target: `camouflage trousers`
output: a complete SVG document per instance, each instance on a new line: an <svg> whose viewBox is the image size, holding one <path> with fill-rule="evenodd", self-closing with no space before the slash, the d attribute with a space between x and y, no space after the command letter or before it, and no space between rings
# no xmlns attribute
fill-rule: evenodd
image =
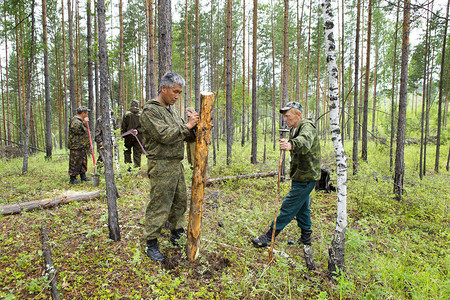
<svg viewBox="0 0 450 300"><path fill-rule="evenodd" d="M125 146L124 155L124 159L125 163L132 163L131 156L132 151L133 153L133 158L134 166L136 167L140 167L141 163L141 159L142 151L141 147L135 137L131 135L125 137L124 146Z"/></svg>
<svg viewBox="0 0 450 300"><path fill-rule="evenodd" d="M184 228L186 221L184 216L187 208L187 195L184 171L185 170L180 160L152 160L148 159L148 175L150 183L150 193L145 212L144 233L144 238L146 241L157 238L160 234L165 222L168 221L170 230Z"/></svg>
<svg viewBox="0 0 450 300"><path fill-rule="evenodd" d="M88 151L85 149L81 150L79 149L73 150L75 149L70 149L69 162L69 175L72 176L76 176L80 174L86 173L87 169L87 155Z"/></svg>

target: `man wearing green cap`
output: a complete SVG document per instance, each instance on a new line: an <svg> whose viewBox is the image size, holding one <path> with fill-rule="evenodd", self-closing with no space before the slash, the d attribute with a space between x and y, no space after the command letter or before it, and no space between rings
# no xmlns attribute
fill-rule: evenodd
<svg viewBox="0 0 450 300"><path fill-rule="evenodd" d="M140 117L139 100L133 100L129 108L124 115L121 125L121 133L123 134L128 132L132 129L134 134L130 133L124 136L125 148L124 153L124 157L125 163L132 163L131 156L132 151L133 153L133 160L135 168L139 168L141 164L141 160L142 150L140 145L136 138L142 141L142 133L140 121Z"/></svg>
<svg viewBox="0 0 450 300"><path fill-rule="evenodd" d="M81 183L76 180L77 175L80 175L81 181L88 181L92 180L86 177L87 165L87 155L90 145L88 131L86 123L89 121L88 116L89 109L83 106L77 108L76 115L70 120L69 128L68 147L70 151L69 162L69 168L70 184L77 184Z"/></svg>
<svg viewBox="0 0 450 300"><path fill-rule="evenodd" d="M280 149L291 153L290 168L290 177L292 181L291 189L288 195L284 199L277 217L275 232L276 237L279 233L295 216L298 226L301 230L301 236L298 242L307 246L311 246L311 225L309 201L309 196L320 176L321 171L320 164L321 153L319 140L314 122L311 120L303 118L302 114L303 108L301 104L297 102L290 102L285 106L279 110L290 129L290 135L289 139L279 139ZM270 244L273 231L273 221L268 231L263 235L257 238L252 239L252 243L257 247L264 247ZM312 268L313 265L308 264L308 268Z"/></svg>

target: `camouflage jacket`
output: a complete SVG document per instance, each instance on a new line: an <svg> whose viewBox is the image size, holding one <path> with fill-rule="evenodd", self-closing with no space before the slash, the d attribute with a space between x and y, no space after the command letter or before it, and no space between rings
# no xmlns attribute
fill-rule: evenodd
<svg viewBox="0 0 450 300"><path fill-rule="evenodd" d="M140 117L140 121L147 152L147 159L155 159L182 160L184 157L184 140L192 137L192 133L173 108L168 109L155 99L154 99L147 102L144 106Z"/></svg>
<svg viewBox="0 0 450 300"><path fill-rule="evenodd" d="M138 132L138 136L141 137L142 131L141 127L140 118L141 113L138 107L130 107L126 112L123 117L123 119L121 125L121 132L122 134L132 129L136 129Z"/></svg>
<svg viewBox="0 0 450 300"><path fill-rule="evenodd" d="M103 142L103 135L104 125L102 121L102 117L101 116L96 120L95 133L95 141L97 144L101 142ZM112 130L116 130L117 128L115 119L113 118L112 120L113 126Z"/></svg>
<svg viewBox="0 0 450 300"><path fill-rule="evenodd" d="M68 148L74 150L78 150L89 149L90 145L87 127L79 117L75 116L71 120L69 126Z"/></svg>
<svg viewBox="0 0 450 300"><path fill-rule="evenodd" d="M320 142L317 133L315 125L310 119L302 119L297 128L292 128L290 131L290 135L289 142L292 144L290 170L290 177L293 181L306 182L314 181L320 179L321 169L320 163L321 155Z"/></svg>

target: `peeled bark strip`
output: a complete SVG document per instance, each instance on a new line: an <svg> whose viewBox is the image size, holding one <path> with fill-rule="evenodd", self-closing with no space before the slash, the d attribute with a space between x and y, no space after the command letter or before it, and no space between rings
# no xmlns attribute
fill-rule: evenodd
<svg viewBox="0 0 450 300"><path fill-rule="evenodd" d="M57 287L58 286L56 278L56 269L53 263L52 257L51 254L51 250L48 241L48 234L45 225L42 225L41 230L43 248L43 252L45 264L45 271L50 282L51 295L52 299L56 300L57 299L61 299L61 294Z"/></svg>
<svg viewBox="0 0 450 300"><path fill-rule="evenodd" d="M206 186L211 186L218 183L223 182L234 180L244 179L255 178L260 178L277 176L278 172L276 171L270 171L272 172L265 173L245 174L243 175L229 176L217 178L213 178L206 180Z"/></svg>
<svg viewBox="0 0 450 300"><path fill-rule="evenodd" d="M208 153L211 136L212 124L212 117L211 113L213 105L214 94L212 93L203 92L200 96L201 104L201 111L200 120L198 125L194 166L194 172L192 180L191 200L189 218L187 238L187 246L186 250L189 261L194 261L198 254L199 250L201 227L202 209L204 194L204 188L206 181L206 172L208 157Z"/></svg>
<svg viewBox="0 0 450 300"><path fill-rule="evenodd" d="M326 45L325 50L326 53L327 67L329 78L328 91L330 110L330 123L333 145L335 152L337 171L337 218L335 232L331 246L329 250L329 260L328 269L330 272L341 271L344 269L345 248L345 233L347 225L346 203L347 193L347 172L346 155L342 143L339 122L339 100L338 75L339 71L337 67L335 50L336 48L333 34L334 24L333 14L331 6L331 0L324 0L322 4L324 17L325 41Z"/></svg>
<svg viewBox="0 0 450 300"><path fill-rule="evenodd" d="M51 198L38 200L27 202L0 206L0 214L5 215L21 213L23 211L27 211L39 208L48 208L56 206L62 204L64 204L76 201L85 201L97 198L105 191L100 190L98 191L84 193L62 196Z"/></svg>

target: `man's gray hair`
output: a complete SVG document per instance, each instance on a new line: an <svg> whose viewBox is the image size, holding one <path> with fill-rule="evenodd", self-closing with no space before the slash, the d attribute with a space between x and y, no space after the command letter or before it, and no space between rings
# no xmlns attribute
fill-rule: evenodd
<svg viewBox="0 0 450 300"><path fill-rule="evenodd" d="M164 74L164 75L161 79L161 81L158 89L158 93L160 93L163 85L167 87L168 88L173 88L176 83L182 87L186 86L185 85L185 81L182 76L174 72L168 72Z"/></svg>

